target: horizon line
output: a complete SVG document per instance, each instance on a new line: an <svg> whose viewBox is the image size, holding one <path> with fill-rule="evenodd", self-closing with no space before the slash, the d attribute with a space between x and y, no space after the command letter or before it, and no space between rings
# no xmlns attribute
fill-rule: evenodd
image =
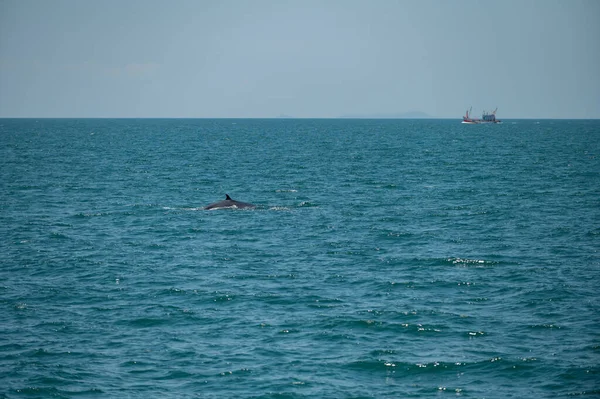
<svg viewBox="0 0 600 399"><path fill-rule="evenodd" d="M312 119L331 120L462 120L461 117L404 117L355 117L349 116L327 117L282 117L278 116L264 117L183 117L181 116L173 117L119 116L121 117L105 116L0 116L0 120L5 119L174 119L172 120L181 119L232 120L232 119L239 120L258 119L265 120L294 120L303 119L308 120ZM503 117L499 121L510 120L600 120L600 117L534 117L518 118Z"/></svg>

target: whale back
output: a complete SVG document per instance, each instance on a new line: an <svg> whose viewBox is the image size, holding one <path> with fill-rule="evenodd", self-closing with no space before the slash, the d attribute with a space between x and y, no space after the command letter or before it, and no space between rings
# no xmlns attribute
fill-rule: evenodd
<svg viewBox="0 0 600 399"><path fill-rule="evenodd" d="M239 201L234 200L226 193L226 199L209 205L204 208L206 210L218 209L231 208L236 208L241 209L248 208L252 209L256 208L256 205Z"/></svg>

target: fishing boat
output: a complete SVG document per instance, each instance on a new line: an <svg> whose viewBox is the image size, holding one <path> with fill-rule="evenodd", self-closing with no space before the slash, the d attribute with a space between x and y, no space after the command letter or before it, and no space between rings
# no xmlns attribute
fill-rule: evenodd
<svg viewBox="0 0 600 399"><path fill-rule="evenodd" d="M477 118L472 118L470 115L472 107L471 109L467 110L462 122L464 124L472 124L495 123L501 123L502 120L496 119L496 114L497 108L491 113L484 111L481 119Z"/></svg>

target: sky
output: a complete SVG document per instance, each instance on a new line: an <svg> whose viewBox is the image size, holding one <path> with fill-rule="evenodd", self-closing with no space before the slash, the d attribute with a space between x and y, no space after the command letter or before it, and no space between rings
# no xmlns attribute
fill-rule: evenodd
<svg viewBox="0 0 600 399"><path fill-rule="evenodd" d="M283 115L301 118L334 118L344 116L391 116L418 111L440 118L461 118L467 108L473 106L473 115L498 107L498 118L600 118L600 1L596 0L245 0L0 0L0 117L265 118Z"/></svg>

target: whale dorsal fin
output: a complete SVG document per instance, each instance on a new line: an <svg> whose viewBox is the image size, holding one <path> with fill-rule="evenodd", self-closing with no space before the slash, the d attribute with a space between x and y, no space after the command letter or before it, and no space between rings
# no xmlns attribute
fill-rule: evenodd
<svg viewBox="0 0 600 399"><path fill-rule="evenodd" d="M232 200L230 196L227 194L226 195L226 200Z"/></svg>

